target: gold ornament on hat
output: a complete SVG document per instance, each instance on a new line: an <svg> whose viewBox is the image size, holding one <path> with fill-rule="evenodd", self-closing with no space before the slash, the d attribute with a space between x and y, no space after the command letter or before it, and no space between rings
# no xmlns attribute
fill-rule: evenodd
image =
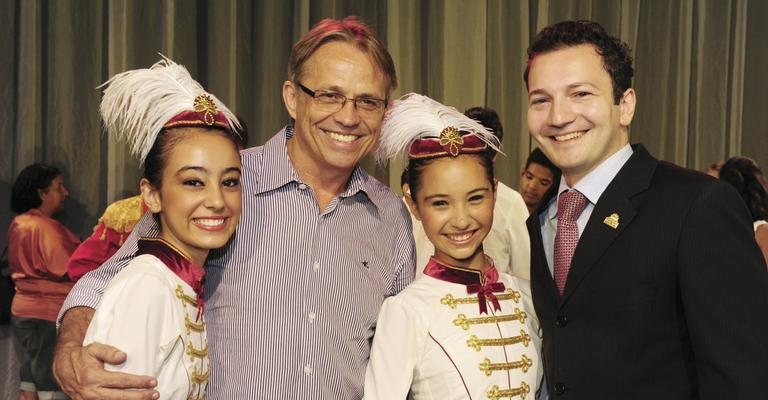
<svg viewBox="0 0 768 400"><path fill-rule="evenodd" d="M199 113L203 113L203 118L205 123L212 126L215 122L215 117L218 112L218 110L212 98L205 94L201 94L194 99L193 110Z"/></svg>
<svg viewBox="0 0 768 400"><path fill-rule="evenodd" d="M446 149L446 151L454 157L458 156L462 145L463 145L464 141L463 137L459 133L458 129L452 126L448 126L441 131L439 138L439 144Z"/></svg>

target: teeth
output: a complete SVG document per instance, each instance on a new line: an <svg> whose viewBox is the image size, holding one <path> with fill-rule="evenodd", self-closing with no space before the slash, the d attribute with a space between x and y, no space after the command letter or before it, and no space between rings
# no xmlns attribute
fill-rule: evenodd
<svg viewBox="0 0 768 400"><path fill-rule="evenodd" d="M224 223L224 218L219 218L221 219L195 219L195 222L200 225L207 226L211 227L221 225Z"/></svg>
<svg viewBox="0 0 768 400"><path fill-rule="evenodd" d="M338 133L336 132L327 132L332 139L338 141L346 143L350 143L357 139L357 136Z"/></svg>
<svg viewBox="0 0 768 400"><path fill-rule="evenodd" d="M449 234L447 235L450 240L457 241L463 241L469 239L472 235L471 231L466 233L460 234Z"/></svg>
<svg viewBox="0 0 768 400"><path fill-rule="evenodd" d="M561 142L562 141L572 140L581 136L586 132L584 131L577 131L579 132L575 132L563 135L557 136L553 136L554 140Z"/></svg>

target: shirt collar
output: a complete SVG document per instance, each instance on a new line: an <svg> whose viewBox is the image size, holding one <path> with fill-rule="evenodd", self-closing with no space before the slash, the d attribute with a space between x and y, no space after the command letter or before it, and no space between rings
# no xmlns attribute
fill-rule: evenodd
<svg viewBox="0 0 768 400"><path fill-rule="evenodd" d="M263 149L262 161L263 167L259 169L255 190L256 194L267 192L281 187L291 182L302 183L287 154L286 142L294 136L293 127L288 125L264 144ZM382 186L358 165L351 174L346 187L338 197L342 198L351 197L361 192L378 208L382 207L385 201Z"/></svg>
<svg viewBox="0 0 768 400"><path fill-rule="evenodd" d="M579 191L589 200L590 204L596 204L601 196L626 162L632 157L633 151L629 143L628 143L608 158L602 162L593 170L586 175L572 188L567 185L565 177L561 174L557 195L550 200L550 205L548 208L548 218L552 219L556 217L556 207L551 207L552 202L556 203L563 192L574 189Z"/></svg>

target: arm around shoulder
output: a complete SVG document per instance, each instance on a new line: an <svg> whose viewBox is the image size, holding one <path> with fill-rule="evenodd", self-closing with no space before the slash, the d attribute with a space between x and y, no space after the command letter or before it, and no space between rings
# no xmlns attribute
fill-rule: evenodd
<svg viewBox="0 0 768 400"><path fill-rule="evenodd" d="M65 312L59 331L53 366L54 374L63 391L73 398L80 399L150 399L157 398L156 392L150 389L157 385L154 378L107 372L103 368L103 363L118 364L125 361L126 355L118 349L98 343L94 343L84 347L82 343L89 324L94 313L93 309L86 307L75 307ZM119 390L123 388L131 388L146 389L127 392Z"/></svg>

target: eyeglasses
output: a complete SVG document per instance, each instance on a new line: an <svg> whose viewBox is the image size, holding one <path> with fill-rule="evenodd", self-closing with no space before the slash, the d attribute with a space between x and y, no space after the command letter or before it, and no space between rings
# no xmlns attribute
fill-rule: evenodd
<svg viewBox="0 0 768 400"><path fill-rule="evenodd" d="M336 113L343 108L348 100L352 101L356 110L359 112L371 115L382 113L387 105L387 100L374 98L365 96L363 97L349 98L339 93L330 91L314 91L297 82L302 91L313 98L315 102L321 109L330 113Z"/></svg>

